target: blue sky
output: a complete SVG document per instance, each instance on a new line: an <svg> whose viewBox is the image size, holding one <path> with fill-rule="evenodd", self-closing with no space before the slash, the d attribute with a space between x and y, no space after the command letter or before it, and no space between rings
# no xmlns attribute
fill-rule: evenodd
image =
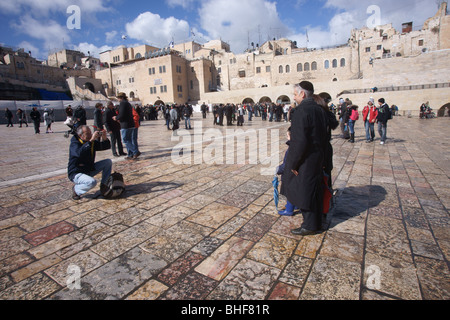
<svg viewBox="0 0 450 320"><path fill-rule="evenodd" d="M147 1L103 0L0 0L0 18L3 23L0 44L16 48L21 47L39 59L46 59L49 51L65 48L79 50L97 56L99 52L114 48L120 45L132 46L146 43L160 47L167 46L173 38L176 44L190 39L203 43L209 40L220 38L230 44L232 52L241 53L248 47L248 43L261 43L273 38L285 37L297 41L299 46L320 47L346 43L352 28L360 28L368 24L369 17L381 24L391 23L399 30L402 23L413 21L416 29L437 12L439 0L281 0L169 0ZM74 4L80 9L79 19L69 20L77 15L72 10L67 14L67 9ZM79 22L80 29L68 29L67 20Z"/></svg>

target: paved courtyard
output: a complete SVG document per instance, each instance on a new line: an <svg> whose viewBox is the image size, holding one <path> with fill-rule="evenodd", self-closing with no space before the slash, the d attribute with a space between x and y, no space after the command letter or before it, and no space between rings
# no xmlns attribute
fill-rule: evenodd
<svg viewBox="0 0 450 320"><path fill-rule="evenodd" d="M246 162L230 161L230 153L211 153L211 140L201 141L198 131L191 130L192 153L184 156L194 159L196 149L223 160L224 164L197 163L176 164L171 157L171 150L176 144L190 145L185 136L173 141L162 120L143 122L139 130L139 141L142 155L138 161L114 159L114 170L124 174L128 190L120 200L104 200L96 187L78 202L71 199L71 184L66 175L69 140L63 137L63 123L54 123L54 134L46 134L42 124L40 135L35 135L32 126L24 128L1 126L0 219L0 299L85 299L240 300L381 299L450 300L449 258L450 254L449 210L450 206L450 159L449 118L421 120L415 118L397 117L389 122L387 144L365 143L361 120L356 125L356 143L352 144L339 138L338 130L333 135L335 204L327 219L328 229L320 234L304 237L292 235L289 230L300 227L302 216L282 217L277 214L273 199L272 175L260 174L269 164L250 161L258 149L252 141L246 143ZM278 132L279 158L280 163L286 150L285 135L288 124L263 122L258 118L242 127L243 131L267 129L268 143L272 143L270 132ZM196 114L193 120L200 121L204 131L213 128L225 139L243 134L212 125L212 115L204 120ZM111 151L98 153L97 160L111 157ZM236 149L236 157L243 151Z"/></svg>

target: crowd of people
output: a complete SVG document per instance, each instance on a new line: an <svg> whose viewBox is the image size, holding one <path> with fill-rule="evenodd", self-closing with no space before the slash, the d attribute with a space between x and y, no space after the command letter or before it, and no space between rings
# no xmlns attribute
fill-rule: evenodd
<svg viewBox="0 0 450 320"><path fill-rule="evenodd" d="M378 101L378 108L374 104L374 98L371 97L362 111L362 119L364 123L366 142L367 143L373 142L375 138L375 123L377 123L378 132L380 136L380 144L382 145L386 143L387 135L387 126L388 120L392 119L394 114L392 110L386 102L384 98L380 98ZM349 140L349 142L354 143L355 133L355 124L359 117L359 107L353 104L351 100L341 98L339 102L338 113L340 121L340 126L343 139Z"/></svg>
<svg viewBox="0 0 450 320"><path fill-rule="evenodd" d="M226 118L226 125L235 125L242 126L246 120L250 122L256 117L260 117L261 121L278 122L289 122L288 148L282 165L277 172L281 177L282 184L280 192L287 198L287 204L278 214L288 216L293 215L295 210L300 210L304 218L301 227L290 231L297 235L308 235L320 232L324 218L323 187L324 176L328 177L327 186L331 189L331 174L333 167L332 131L341 126L342 138L348 139L351 143L355 143L355 124L359 119L359 108L348 99L341 99L338 106L331 104L332 97L326 93L315 94L313 84L307 81L303 81L294 87L294 105L268 103L246 104L215 104L211 108L204 103L200 107L203 119L211 112L214 125L223 126ZM72 191L72 198L77 200L96 185L94 175L102 173L100 189L104 191L107 181L111 175L112 162L108 160L95 162L95 155L97 151L111 150L114 157L126 156L127 160L136 160L140 155L138 140L138 129L142 121L164 119L168 130L173 130L175 135L183 121L186 130L192 129L191 120L194 108L190 104L151 106L132 106L123 92L117 95L119 102L118 106L109 101L106 106L100 103L95 105L93 132L87 125L86 111L81 105L74 110L69 105L66 109L67 118L65 122L70 128L68 133L73 135L70 145L68 173L69 178L74 184ZM375 140L375 123L377 123L381 144L385 144L387 131L387 122L391 117L391 110L383 98L378 100L378 108L374 104L374 99L370 98L368 103L361 112L365 127L367 144ZM34 108L30 116L36 123L40 123L40 112ZM50 114L47 110L44 114L47 132L51 132L51 124L48 120Z"/></svg>
<svg viewBox="0 0 450 320"><path fill-rule="evenodd" d="M436 116L434 112L432 110L428 101L425 103L423 103L420 107L419 119L426 119L435 118ZM448 110L445 111L450 114L448 111Z"/></svg>

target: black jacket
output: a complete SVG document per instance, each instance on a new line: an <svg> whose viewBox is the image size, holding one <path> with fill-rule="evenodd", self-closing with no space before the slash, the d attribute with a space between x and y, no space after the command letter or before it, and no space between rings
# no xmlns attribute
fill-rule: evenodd
<svg viewBox="0 0 450 320"><path fill-rule="evenodd" d="M82 173L87 175L95 169L94 166L95 161L96 151L102 151L107 150L111 148L111 144L109 140L101 142L96 140L93 143L89 142L84 142L77 136L73 136L71 141L69 154L68 171L68 178L72 181L77 174Z"/></svg>
<svg viewBox="0 0 450 320"><path fill-rule="evenodd" d="M32 112L31 110L30 117L33 121L40 122L41 118L41 115L39 111L37 110L33 110Z"/></svg>
<svg viewBox="0 0 450 320"><path fill-rule="evenodd" d="M103 115L101 110L97 108L96 108L94 112L94 127L99 130L103 130Z"/></svg>
<svg viewBox="0 0 450 320"><path fill-rule="evenodd" d="M116 132L120 131L121 127L120 123L112 119L113 117L117 115L115 111L116 110L112 110L109 108L107 108L105 112L105 126L107 131L110 132Z"/></svg>
<svg viewBox="0 0 450 320"><path fill-rule="evenodd" d="M391 112L389 107L386 103L384 104L378 108L378 110L377 121L382 123L382 124L386 125L388 120L391 118Z"/></svg>
<svg viewBox="0 0 450 320"><path fill-rule="evenodd" d="M284 174L286 160L289 152L289 149L290 141L287 141L286 144L288 145L288 149L286 150L283 162L280 166L277 167L277 175L281 175Z"/></svg>
<svg viewBox="0 0 450 320"><path fill-rule="evenodd" d="M322 107L315 103L312 98L307 98L297 107L292 119L290 144L282 179L281 193L287 197L288 201L304 211L320 212L322 203L322 186L324 159L324 154L327 143L327 121L325 111ZM296 170L299 176L295 176L292 170Z"/></svg>
<svg viewBox="0 0 450 320"><path fill-rule="evenodd" d="M87 121L86 110L80 106L75 110L74 115L74 117L75 119L79 119L79 124L82 125L86 125Z"/></svg>
<svg viewBox="0 0 450 320"><path fill-rule="evenodd" d="M119 120L121 127L121 129L125 129L134 128L135 126L134 120L133 117L133 113L131 104L127 101L122 101L119 106L119 113L117 116L117 120Z"/></svg>

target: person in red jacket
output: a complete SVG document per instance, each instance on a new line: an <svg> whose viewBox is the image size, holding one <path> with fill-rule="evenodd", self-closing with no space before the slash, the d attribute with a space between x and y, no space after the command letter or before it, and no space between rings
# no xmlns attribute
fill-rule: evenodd
<svg viewBox="0 0 450 320"><path fill-rule="evenodd" d="M136 153L133 156L134 159L137 159L141 154L140 150L139 152L138 139L138 129L140 125L140 116L138 112L134 106L132 109L133 114L133 118L135 125L135 126L132 133L132 138L133 144L134 144L136 149Z"/></svg>
<svg viewBox="0 0 450 320"><path fill-rule="evenodd" d="M356 121L359 119L358 106L352 104L352 105L349 106L347 111L348 113L348 123L345 124L346 126L347 124L350 132L350 138L349 142L352 143L354 143L355 131L355 129L354 129Z"/></svg>
<svg viewBox="0 0 450 320"><path fill-rule="evenodd" d="M372 98L371 97L368 103L369 104L364 107L362 112L364 124L365 125L366 137L366 143L369 143L374 141L375 135L374 124L376 121L377 116L378 112L376 107L374 105L374 99Z"/></svg>

